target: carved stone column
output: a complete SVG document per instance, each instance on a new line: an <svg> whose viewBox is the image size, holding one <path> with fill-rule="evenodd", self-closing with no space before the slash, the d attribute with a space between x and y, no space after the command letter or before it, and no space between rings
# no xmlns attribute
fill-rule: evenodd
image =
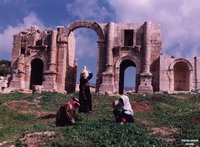
<svg viewBox="0 0 200 147"><path fill-rule="evenodd" d="M59 29L58 27L58 38L57 43L58 51L57 68L57 80L56 78L57 84L57 88L58 92L65 92L65 86L66 70L66 62L67 58L66 60L67 55L68 43L67 44L68 37L65 31L65 28L64 27L60 27Z"/></svg>
<svg viewBox="0 0 200 147"><path fill-rule="evenodd" d="M107 46L107 58L106 71L109 72L113 72L112 65L113 67L113 59L112 50L114 47L114 40L115 26L114 22L109 22L108 25L108 31Z"/></svg>
<svg viewBox="0 0 200 147"><path fill-rule="evenodd" d="M152 80L152 74L150 72L151 56L151 22L145 22L144 27L145 27L144 34L144 55L143 53L144 58L143 62L142 73L140 75L140 84L138 90L139 93L153 93Z"/></svg>
<svg viewBox="0 0 200 147"><path fill-rule="evenodd" d="M144 57L143 72L141 73L145 74L147 74L151 75L150 70L151 54L151 23L149 22L145 22L145 26L144 41Z"/></svg>
<svg viewBox="0 0 200 147"><path fill-rule="evenodd" d="M44 79L43 86L46 88L43 90L48 91L52 91L52 92L57 90L56 81L56 75L57 75L56 71L56 67L57 53L57 32L53 30L51 33L51 40L50 55L49 68L48 70L44 72Z"/></svg>
<svg viewBox="0 0 200 147"><path fill-rule="evenodd" d="M53 30L52 32L51 39L51 44L50 53L50 57L49 70L54 71L56 71L56 67L57 53L56 55L57 51L57 45L56 47L57 43L56 45L57 37L57 32Z"/></svg>
<svg viewBox="0 0 200 147"><path fill-rule="evenodd" d="M107 60L106 65L106 71L102 73L102 82L100 86L99 93L104 93L105 91L114 92L114 82L113 65L113 57L112 50L114 47L114 40L115 30L115 26L114 22L109 22L108 25L108 30L107 47L107 53L106 53L107 55L106 62Z"/></svg>
<svg viewBox="0 0 200 147"><path fill-rule="evenodd" d="M100 85L102 82L102 74L105 69L105 41L101 40L99 40L98 42L97 40L98 46L98 54L99 52L98 56L97 65L98 65L96 71L97 72L96 79L96 92L100 91L99 90Z"/></svg>

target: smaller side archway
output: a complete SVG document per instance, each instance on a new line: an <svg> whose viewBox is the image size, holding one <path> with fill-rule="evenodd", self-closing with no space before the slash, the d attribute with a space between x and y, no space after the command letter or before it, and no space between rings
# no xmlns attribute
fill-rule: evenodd
<svg viewBox="0 0 200 147"><path fill-rule="evenodd" d="M125 80L124 81L125 78L125 71L127 68L133 66L131 67L136 67L135 63L133 61L129 60L125 60L120 64L120 68L119 81L119 94L123 94L124 92L125 86L124 88ZM133 85L135 88L134 82ZM130 75L133 76L135 75Z"/></svg>
<svg viewBox="0 0 200 147"><path fill-rule="evenodd" d="M171 90L176 91L189 91L191 90L190 86L191 88L191 82L192 76L191 72L192 74L193 69L192 65L188 60L180 58L181 59L176 59L170 66L170 71L172 72L171 89Z"/></svg>
<svg viewBox="0 0 200 147"><path fill-rule="evenodd" d="M137 92L137 90L139 83L139 71L140 71L137 61L139 60L131 56L126 56L124 57L123 57L119 59L118 60L115 65L115 77L114 81L115 85L115 92L122 94L124 93L124 84L125 70L130 67L133 68L131 67L135 68L135 72L131 73L133 72L130 73L130 77L131 75L133 79L134 78L135 83L133 83L133 87L135 87L135 91Z"/></svg>
<svg viewBox="0 0 200 147"><path fill-rule="evenodd" d="M42 60L38 58L34 59L31 61L31 69L30 84L30 89L32 89L32 86L35 85L42 85L43 81L43 74L44 64Z"/></svg>

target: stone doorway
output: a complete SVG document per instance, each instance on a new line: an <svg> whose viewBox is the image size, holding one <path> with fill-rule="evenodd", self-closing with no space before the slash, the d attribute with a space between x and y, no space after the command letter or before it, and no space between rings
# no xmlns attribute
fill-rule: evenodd
<svg viewBox="0 0 200 147"><path fill-rule="evenodd" d="M32 86L35 85L42 85L43 79L43 69L44 65L42 60L40 59L34 59L33 61L32 59L31 66L31 74L30 85L30 89L32 89Z"/></svg>
<svg viewBox="0 0 200 147"><path fill-rule="evenodd" d="M125 74L125 70L129 67L136 67L135 63L133 61L129 60L125 60L120 64L120 68L119 81L119 94L123 94L124 92L124 87L125 89L124 84ZM135 75L131 75L134 76L136 82L136 72ZM132 83L134 84L133 87L136 87L136 84Z"/></svg>
<svg viewBox="0 0 200 147"><path fill-rule="evenodd" d="M190 75L189 67L188 67L187 63L183 62L177 62L174 66L174 91L189 91Z"/></svg>

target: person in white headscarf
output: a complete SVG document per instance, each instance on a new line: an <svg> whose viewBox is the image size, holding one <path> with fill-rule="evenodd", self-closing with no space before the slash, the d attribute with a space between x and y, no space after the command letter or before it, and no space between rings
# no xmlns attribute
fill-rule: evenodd
<svg viewBox="0 0 200 147"><path fill-rule="evenodd" d="M114 108L113 112L117 123L124 124L122 123L129 122L134 122L134 121L133 117L134 113L132 109L131 105L129 101L129 97L125 95L123 95L119 97L118 100L114 101L113 104L113 110ZM121 111L119 110L122 109Z"/></svg>

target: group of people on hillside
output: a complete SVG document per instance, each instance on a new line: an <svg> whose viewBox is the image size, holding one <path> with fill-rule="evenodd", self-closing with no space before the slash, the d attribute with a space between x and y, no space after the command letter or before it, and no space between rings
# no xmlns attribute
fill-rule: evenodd
<svg viewBox="0 0 200 147"><path fill-rule="evenodd" d="M84 68L80 75L79 95L79 99L78 99L74 97L68 102L61 105L57 113L56 114L56 126L65 126L74 125L76 122L76 110L79 109L79 113L84 112L82 113L87 113L92 111L92 99L90 89L89 80L93 77L93 73L89 71L89 70L85 65ZM129 97L125 95L123 95L113 102L113 112L116 122L122 124L128 122L134 122L133 116L134 114L133 109L132 111L131 105L129 101Z"/></svg>

